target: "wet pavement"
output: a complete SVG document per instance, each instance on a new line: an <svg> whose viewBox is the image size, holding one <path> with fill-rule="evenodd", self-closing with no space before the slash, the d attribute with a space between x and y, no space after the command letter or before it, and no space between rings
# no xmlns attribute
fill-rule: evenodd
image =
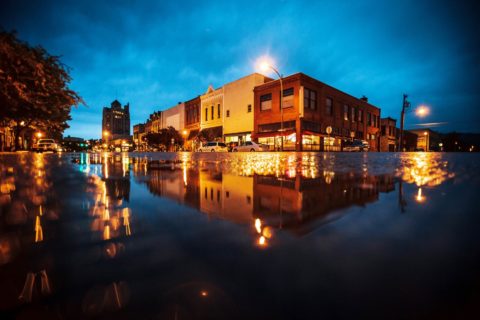
<svg viewBox="0 0 480 320"><path fill-rule="evenodd" d="M0 154L0 312L19 319L79 319L90 318L129 319L300 319L377 318L381 319L468 318L479 313L480 293L480 216L478 206L480 179L480 154L403 153L294 153L196 154L189 153L45 154Z"/></svg>

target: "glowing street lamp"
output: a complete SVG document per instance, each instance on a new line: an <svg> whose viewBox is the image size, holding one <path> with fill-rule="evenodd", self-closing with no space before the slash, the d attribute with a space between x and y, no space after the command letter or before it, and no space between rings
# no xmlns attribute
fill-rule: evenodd
<svg viewBox="0 0 480 320"><path fill-rule="evenodd" d="M421 105L423 106L419 106L415 111L415 114L420 117L424 117L428 115L430 110L429 109L428 107Z"/></svg>
<svg viewBox="0 0 480 320"><path fill-rule="evenodd" d="M36 134L37 138L40 138L44 135L40 132L37 132Z"/></svg>
<svg viewBox="0 0 480 320"><path fill-rule="evenodd" d="M259 65L260 69L264 72L266 72L270 69L274 71L277 75L279 77L280 85L280 104L281 122L281 126L280 131L282 135L281 136L281 151L283 151L283 138L284 140L283 133L283 102L283 81L282 76L277 69L273 66L273 62L269 58L265 57L259 61Z"/></svg>

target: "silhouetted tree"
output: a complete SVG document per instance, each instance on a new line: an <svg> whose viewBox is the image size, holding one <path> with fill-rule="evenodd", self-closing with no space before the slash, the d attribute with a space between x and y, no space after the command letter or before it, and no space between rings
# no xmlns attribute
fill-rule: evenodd
<svg viewBox="0 0 480 320"><path fill-rule="evenodd" d="M179 132L175 128L170 126L170 127L162 129L157 133L148 133L146 136L147 143L150 145L159 146L163 146L167 147L173 145L179 145L183 144L183 138ZM173 138L173 144L171 143Z"/></svg>
<svg viewBox="0 0 480 320"><path fill-rule="evenodd" d="M15 132L16 148L19 149L19 136L21 129L31 126L41 130L48 130L49 134L62 133L68 126L67 121L71 120L70 113L72 107L84 102L79 95L68 87L71 80L68 67L61 63L59 57L50 55L45 49L40 46L33 47L17 38L15 33L0 31L0 117L3 126L12 126Z"/></svg>

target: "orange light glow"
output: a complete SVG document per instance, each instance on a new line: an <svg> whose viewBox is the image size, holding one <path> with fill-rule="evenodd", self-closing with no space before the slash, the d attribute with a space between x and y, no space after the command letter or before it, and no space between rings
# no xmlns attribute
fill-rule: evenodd
<svg viewBox="0 0 480 320"><path fill-rule="evenodd" d="M415 112L417 116L422 117L424 117L428 115L429 114L429 110L428 107L424 106L419 106L416 110Z"/></svg>
<svg viewBox="0 0 480 320"><path fill-rule="evenodd" d="M264 236L260 236L258 240L258 245L263 247L266 246L267 242L266 244L266 238Z"/></svg>
<svg viewBox="0 0 480 320"><path fill-rule="evenodd" d="M203 297L207 297L208 295L208 291L204 290L203 289L200 293L201 296Z"/></svg>
<svg viewBox="0 0 480 320"><path fill-rule="evenodd" d="M255 228L257 232L257 233L261 234L262 230L261 229L262 224L260 219L256 218L258 219L255 219Z"/></svg>
<svg viewBox="0 0 480 320"><path fill-rule="evenodd" d="M426 199L425 198L422 194L422 188L419 188L417 194L416 198L417 202L422 202Z"/></svg>

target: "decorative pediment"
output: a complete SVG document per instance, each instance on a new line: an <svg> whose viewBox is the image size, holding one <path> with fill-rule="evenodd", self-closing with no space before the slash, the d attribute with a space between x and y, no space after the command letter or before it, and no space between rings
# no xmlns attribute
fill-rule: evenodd
<svg viewBox="0 0 480 320"><path fill-rule="evenodd" d="M210 84L207 90L206 94L212 93L214 90L215 92L215 90L211 84Z"/></svg>

